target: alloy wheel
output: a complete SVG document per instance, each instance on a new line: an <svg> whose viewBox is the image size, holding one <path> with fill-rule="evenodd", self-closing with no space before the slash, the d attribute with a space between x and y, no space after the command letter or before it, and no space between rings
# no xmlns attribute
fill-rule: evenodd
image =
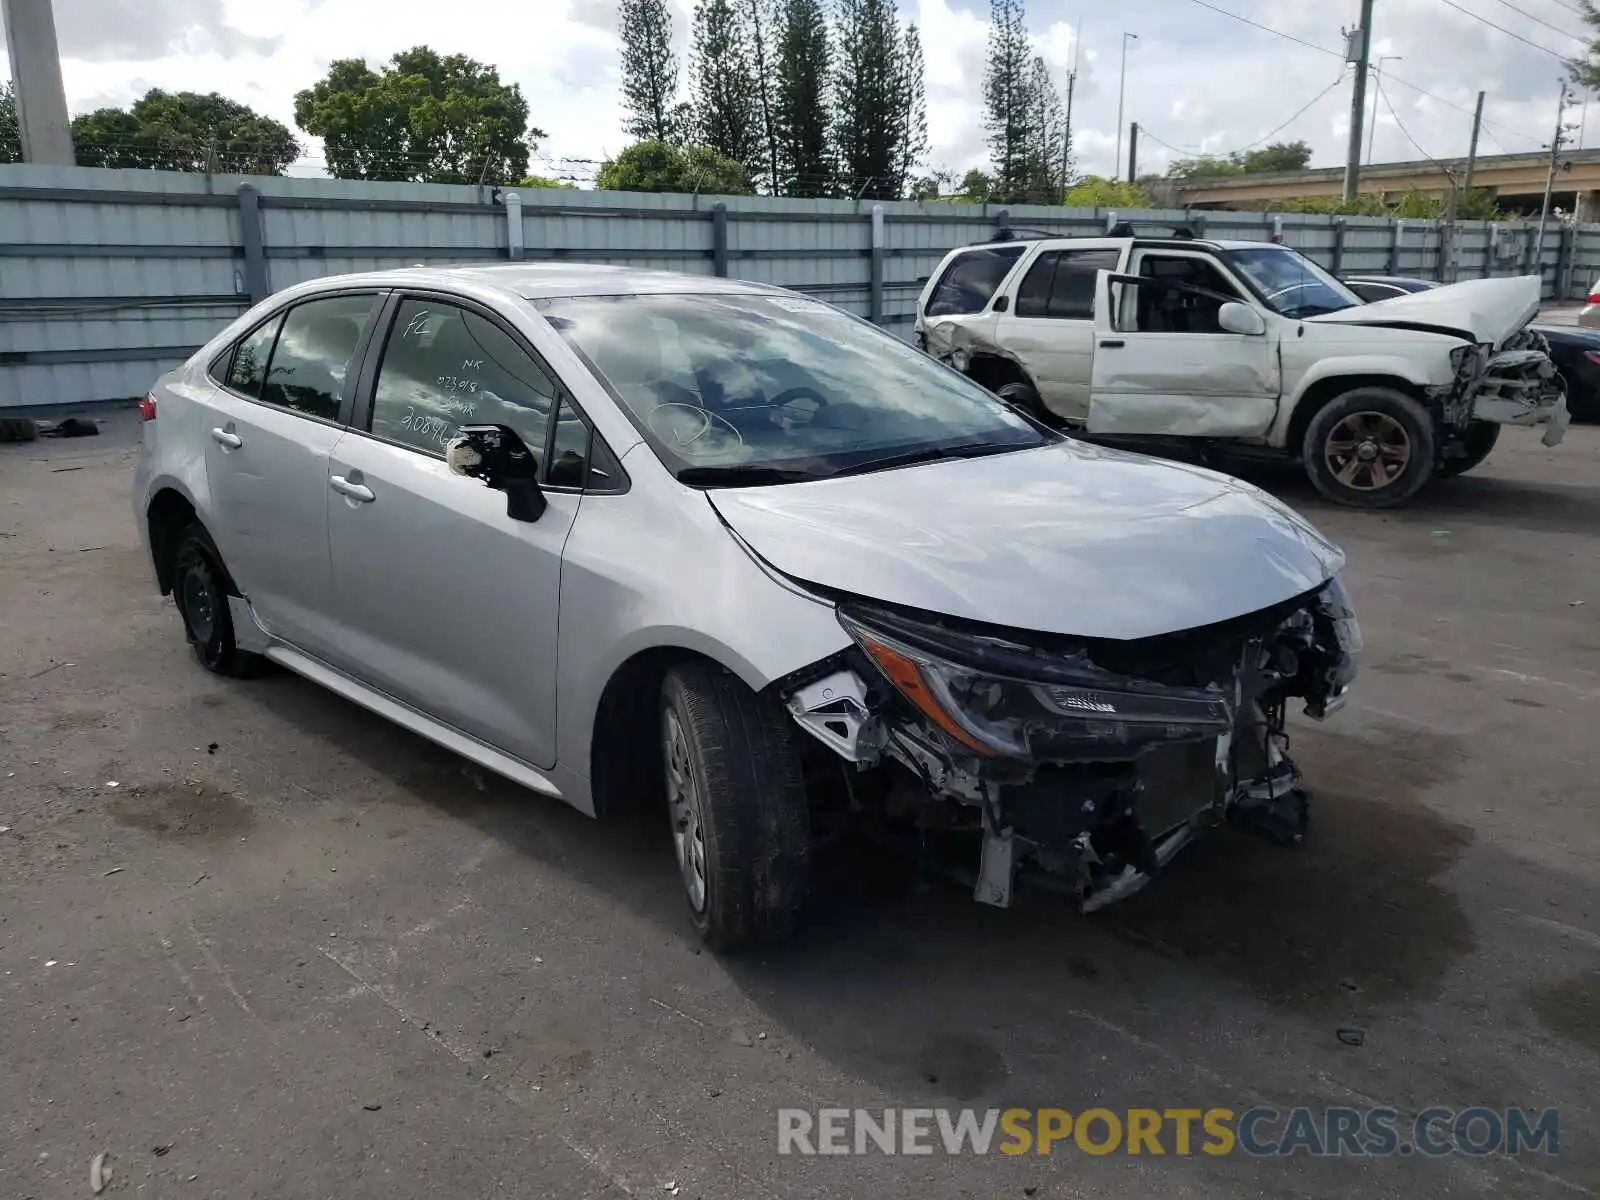
<svg viewBox="0 0 1600 1200"><path fill-rule="evenodd" d="M706 856L702 820L702 807L699 784L685 734L677 714L670 706L663 711L663 746L667 795L672 824L674 845L680 872L692 910L698 914L705 911L707 895Z"/></svg>
<svg viewBox="0 0 1600 1200"><path fill-rule="evenodd" d="M1352 413L1341 419L1329 433L1324 445L1325 460L1331 474L1343 486L1359 491L1375 491L1391 485L1403 475L1412 459L1412 441L1402 423L1386 413L1366 411Z"/></svg>

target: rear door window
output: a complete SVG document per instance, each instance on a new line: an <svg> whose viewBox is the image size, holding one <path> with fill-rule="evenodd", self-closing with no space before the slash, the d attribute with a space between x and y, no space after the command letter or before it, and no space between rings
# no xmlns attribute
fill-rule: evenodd
<svg viewBox="0 0 1600 1200"><path fill-rule="evenodd" d="M930 296L925 312L927 316L957 315L981 312L1025 249L1020 244L980 248L964 251L947 267Z"/></svg>
<svg viewBox="0 0 1600 1200"><path fill-rule="evenodd" d="M1053 318L1092 320L1094 315L1094 290L1098 272L1102 270L1117 271L1121 252L1115 248L1062 251L1053 277L1046 315Z"/></svg>
<svg viewBox="0 0 1600 1200"><path fill-rule="evenodd" d="M297 305L288 312L272 352L260 398L264 402L327 421L338 421L346 379L372 313L375 296L368 294L331 296Z"/></svg>

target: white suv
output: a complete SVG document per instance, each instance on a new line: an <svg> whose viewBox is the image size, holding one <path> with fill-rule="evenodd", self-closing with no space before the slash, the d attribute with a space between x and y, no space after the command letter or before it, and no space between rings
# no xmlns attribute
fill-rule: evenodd
<svg viewBox="0 0 1600 1200"><path fill-rule="evenodd" d="M918 303L916 338L920 348L1023 407L1094 437L1158 448L1175 440L1300 460L1318 489L1337 503L1381 508L1407 500L1436 475L1459 475L1487 458L1503 424L1545 425L1544 444L1558 444L1569 422L1563 386L1540 335L1525 328L1540 306L1538 277L1476 280L1369 304L1301 253L1274 243L1200 240L1182 229L1166 237L1140 237L1123 225L1104 238L1020 238L1014 234L951 252L927 282Z"/></svg>

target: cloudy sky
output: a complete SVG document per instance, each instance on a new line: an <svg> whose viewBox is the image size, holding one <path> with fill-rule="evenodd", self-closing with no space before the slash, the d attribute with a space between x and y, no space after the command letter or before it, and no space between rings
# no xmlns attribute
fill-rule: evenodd
<svg viewBox="0 0 1600 1200"><path fill-rule="evenodd" d="M280 0L274 7L255 0L54 0L68 100L72 112L127 103L150 87L221 92L293 125L292 94L316 81L334 58L361 56L374 63L419 42L485 60L523 88L536 125L549 133L540 148L543 169L585 176L584 160L600 160L626 144L619 128L616 0ZM1304 138L1314 146L1314 165L1338 165L1349 125L1350 86L1342 65L1340 24L1355 22L1358 0L1123 0L1115 6L1080 0L1029 0L1028 23L1038 48L1063 80L1076 61L1079 75L1073 111L1081 170L1111 172L1123 33L1137 34L1127 55L1126 115L1146 128L1141 167L1157 168L1178 151L1225 153L1265 139ZM1465 154L1475 93L1488 91L1483 153L1535 150L1550 138L1564 57L1578 51L1578 0L1377 0L1374 54L1402 56L1382 65L1388 80L1378 103L1375 161ZM927 56L932 167L964 168L984 163L980 100L988 0L898 0L904 16L921 24ZM1600 147L1600 102L1588 114L1575 105L1569 119L1585 122L1584 145ZM680 41L685 39L690 0L669 0L677 9ZM1215 9L1267 25L1299 42L1254 28ZM1273 131L1336 81L1340 82L1280 131ZM302 171L316 173L315 144Z"/></svg>

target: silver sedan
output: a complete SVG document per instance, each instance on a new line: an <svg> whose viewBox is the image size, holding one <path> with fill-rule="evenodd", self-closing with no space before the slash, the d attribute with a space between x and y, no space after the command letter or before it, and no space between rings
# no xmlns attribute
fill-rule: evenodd
<svg viewBox="0 0 1600 1200"><path fill-rule="evenodd" d="M1283 504L1225 475L1072 442L870 324L802 294L754 284L598 266L511 266L348 275L297 285L256 306L150 390L133 506L162 593L174 595L188 641L205 669L238 677L272 661L515 781L599 817L643 802L667 817L693 925L713 947L734 948L785 932L802 910L819 833L858 824L891 843L946 846L981 901L1004 905L1023 878L1063 887L1092 909L1133 891L1204 827L1233 816L1291 844L1306 830L1307 796L1285 751L1284 714L1292 698L1318 718L1342 704L1360 642L1355 616L1338 580L1343 554ZM1178 816L1151 824L1145 786L1155 772L1180 780Z"/></svg>

